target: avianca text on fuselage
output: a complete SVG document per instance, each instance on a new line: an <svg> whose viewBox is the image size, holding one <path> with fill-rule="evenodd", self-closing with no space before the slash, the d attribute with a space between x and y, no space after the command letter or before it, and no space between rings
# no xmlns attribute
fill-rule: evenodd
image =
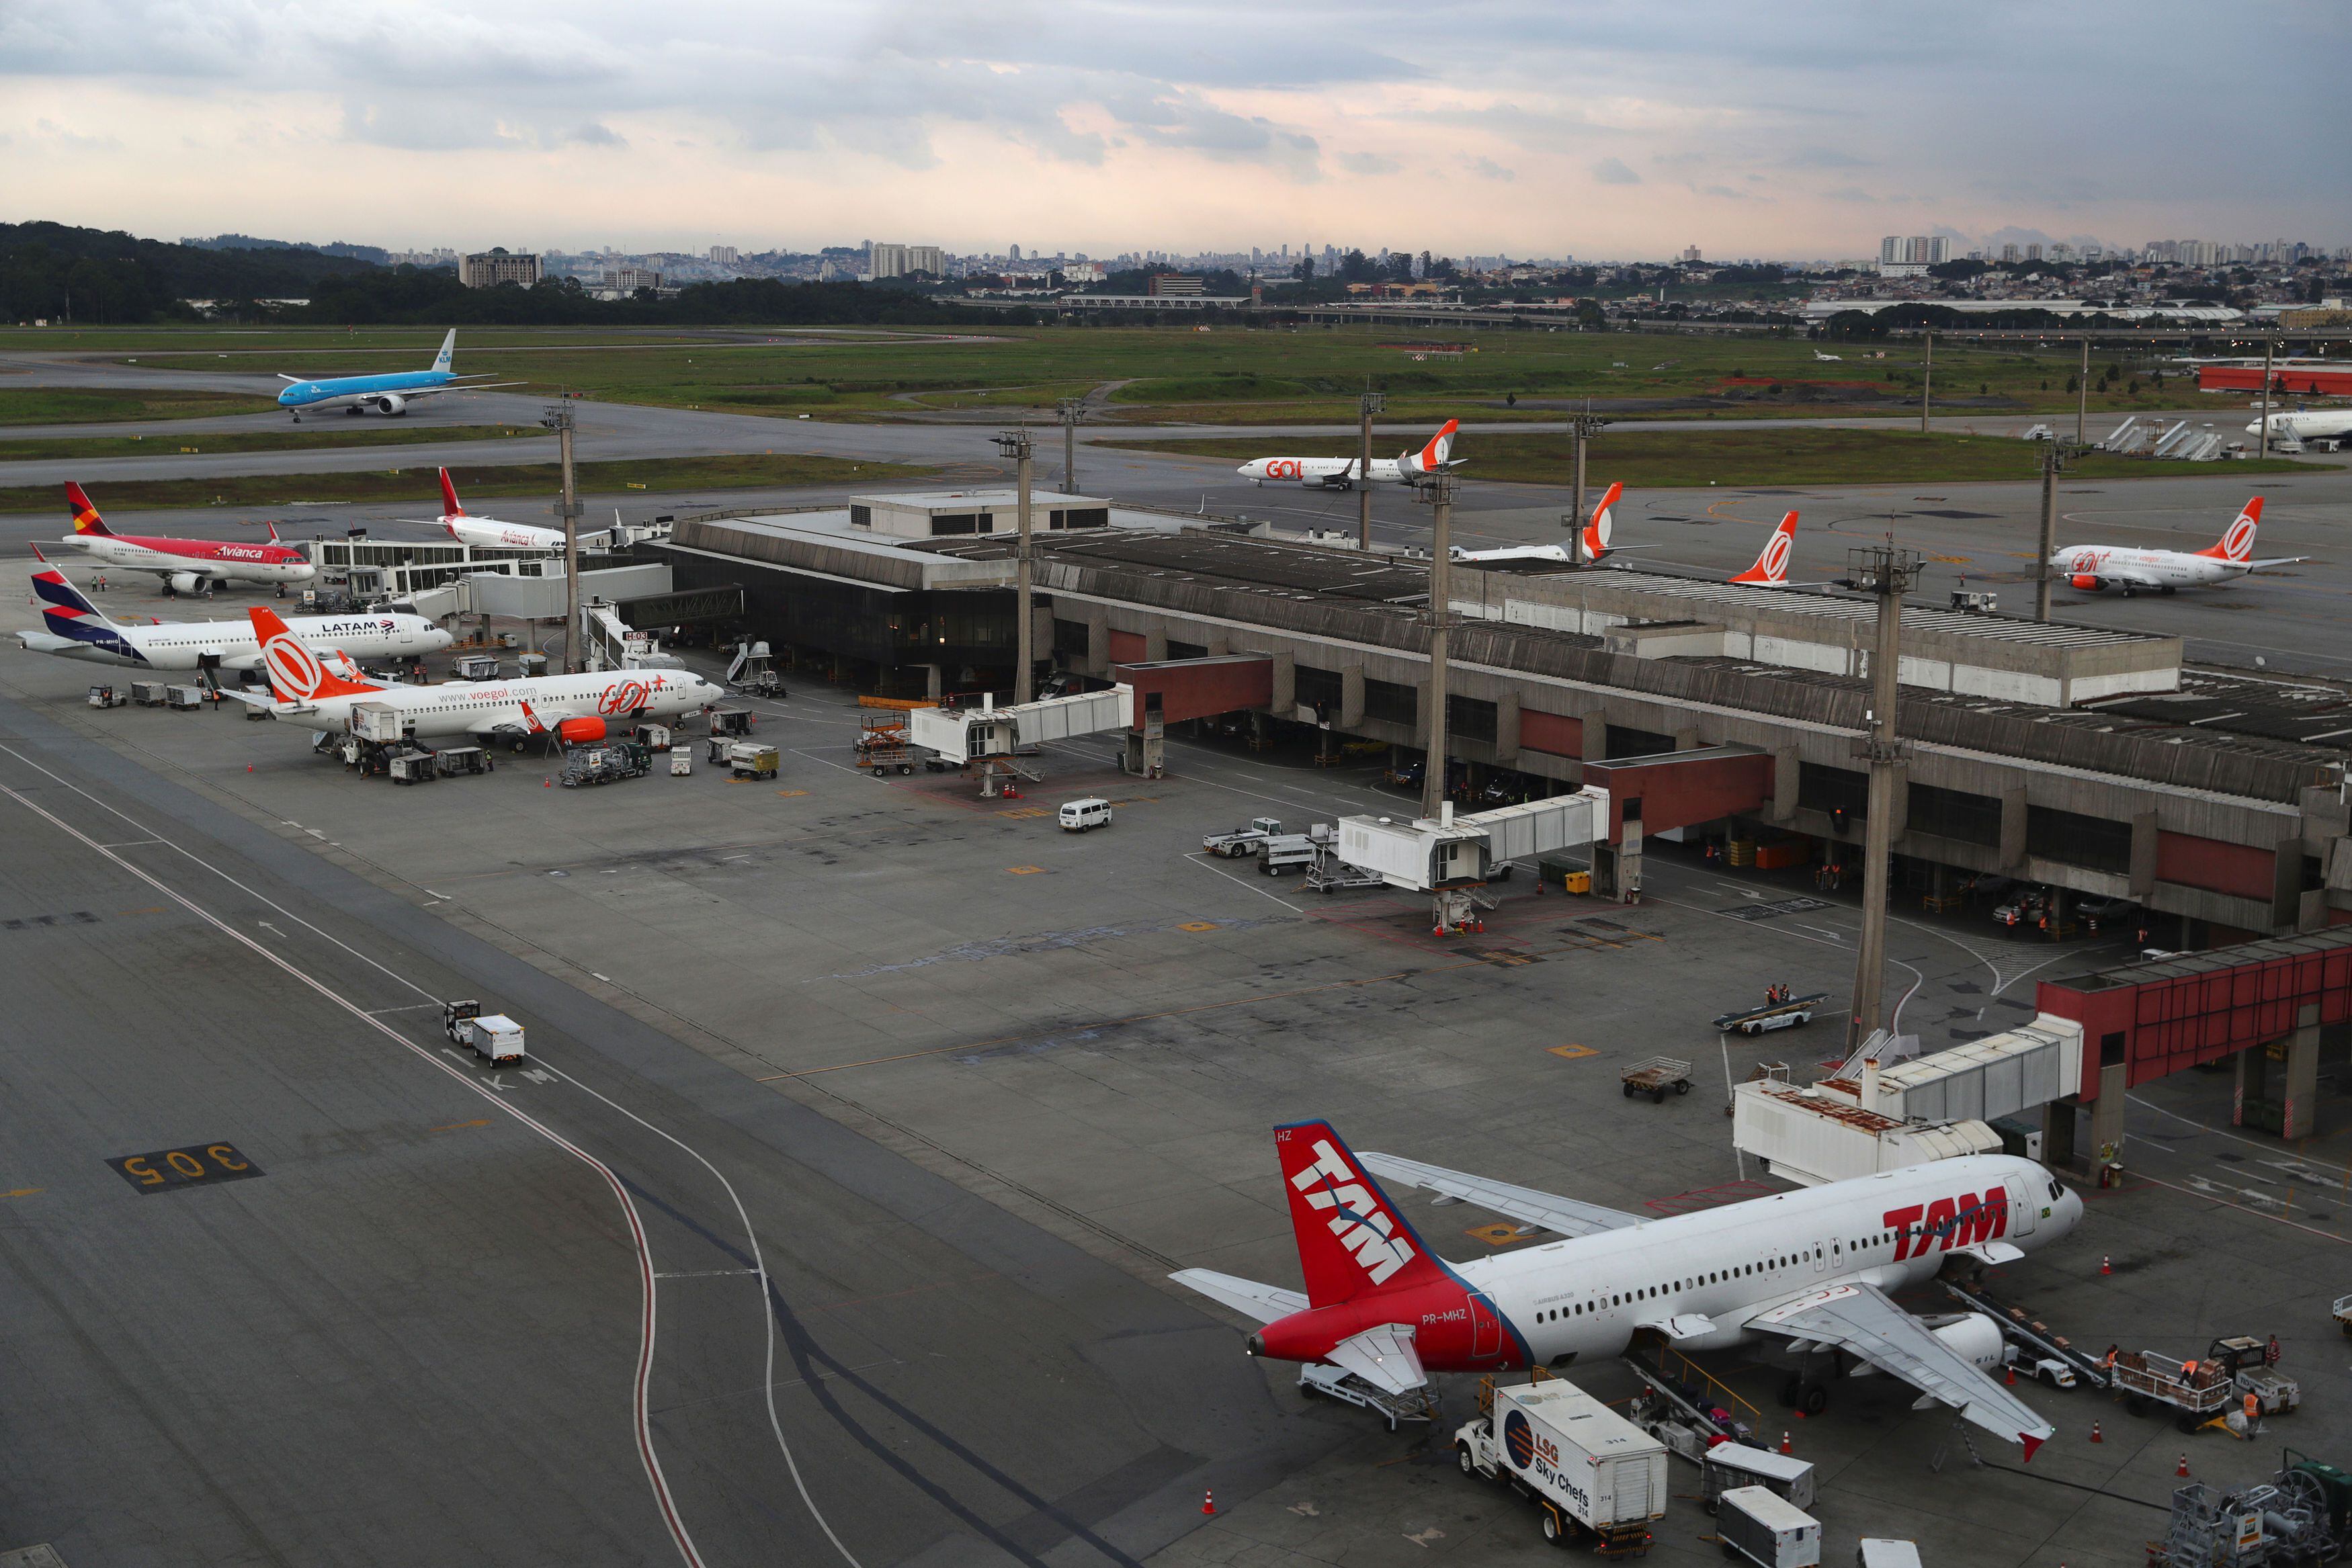
<svg viewBox="0 0 2352 1568"><path fill-rule="evenodd" d="M445 510L428 526L438 526L461 543L485 548L558 551L564 547L564 531L505 522L467 513L460 501L447 467L437 470Z"/></svg>
<svg viewBox="0 0 2352 1568"><path fill-rule="evenodd" d="M2049 565L2078 591L2095 591L2116 586L2127 597L2147 590L2168 595L2182 587L2203 587L2237 580L2262 569L2294 564L2308 558L2254 559L2252 554L2263 503L2260 495L2250 499L2216 544L2197 552L2075 546L2062 548L2051 557Z"/></svg>
<svg viewBox="0 0 2352 1568"><path fill-rule="evenodd" d="M1248 461L1235 469L1238 476L1261 485L1267 482L1294 483L1305 487L1349 490L1367 478L1360 459L1351 457L1275 456ZM1423 448L1401 454L1397 458L1373 458L1369 468L1370 483L1411 483L1463 464L1449 455L1459 421L1448 420Z"/></svg>
<svg viewBox="0 0 2352 1568"><path fill-rule="evenodd" d="M310 580L317 570L299 549L276 542L262 544L120 534L110 529L79 484L68 482L65 488L75 533L57 542L110 568L152 573L163 578L168 590L175 593L200 592L219 582L242 580L282 585Z"/></svg>

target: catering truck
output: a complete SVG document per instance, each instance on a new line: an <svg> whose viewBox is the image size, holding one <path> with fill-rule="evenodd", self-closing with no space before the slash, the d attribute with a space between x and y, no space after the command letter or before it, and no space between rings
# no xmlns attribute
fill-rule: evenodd
<svg viewBox="0 0 2352 1568"><path fill-rule="evenodd" d="M1496 1480L1534 1500L1541 1511L1541 1527L1546 1539L1562 1546L1581 1529L1598 1538L1597 1550L1606 1556L1647 1551L1653 1521L1664 1515L1667 1498L1667 1447L1574 1385L1560 1379L1539 1376L1531 1384L1497 1387L1488 1381L1480 1387L1480 1415L1456 1433L1457 1460L1465 1475Z"/></svg>

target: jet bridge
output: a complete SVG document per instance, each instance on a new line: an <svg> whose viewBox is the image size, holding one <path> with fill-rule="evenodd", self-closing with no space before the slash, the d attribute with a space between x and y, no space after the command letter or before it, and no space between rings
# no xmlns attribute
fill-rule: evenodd
<svg viewBox="0 0 2352 1568"><path fill-rule="evenodd" d="M907 712L909 742L937 754L943 762L978 772L985 797L998 795L1000 778L1012 774L1035 779L1013 759L1050 741L1129 727L1134 721L1134 691L1124 684L1105 690L998 707L989 696L979 708L917 707Z"/></svg>
<svg viewBox="0 0 2352 1568"><path fill-rule="evenodd" d="M1377 875L1390 886L1433 894L1433 925L1437 934L1474 929L1479 925L1475 910L1494 906L1475 895L1492 877L1496 865L1592 842L1610 819L1608 791L1590 787L1579 792L1460 816L1445 802L1437 820L1354 816L1339 820L1339 858Z"/></svg>

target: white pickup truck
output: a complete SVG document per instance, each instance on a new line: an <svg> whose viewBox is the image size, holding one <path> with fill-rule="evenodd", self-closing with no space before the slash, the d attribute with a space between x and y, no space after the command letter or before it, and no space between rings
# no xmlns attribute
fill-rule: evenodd
<svg viewBox="0 0 2352 1568"><path fill-rule="evenodd" d="M1255 853L1263 841L1283 833L1283 823L1278 820L1266 815L1253 819L1247 827L1229 832L1207 835L1202 840L1203 852L1224 858L1238 858Z"/></svg>

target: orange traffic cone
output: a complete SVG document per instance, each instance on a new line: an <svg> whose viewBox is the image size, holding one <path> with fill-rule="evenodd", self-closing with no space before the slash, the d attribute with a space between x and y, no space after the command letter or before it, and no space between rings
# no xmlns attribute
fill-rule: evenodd
<svg viewBox="0 0 2352 1568"><path fill-rule="evenodd" d="M2103 1255L2100 1274L2105 1276L2112 1274L2111 1259L2106 1255Z"/></svg>
<svg viewBox="0 0 2352 1568"><path fill-rule="evenodd" d="M1204 1499L1202 1510L1202 1514L1213 1516L1217 1512L1213 1500L1213 1490L1204 1490Z"/></svg>
<svg viewBox="0 0 2352 1568"><path fill-rule="evenodd" d="M1790 1455L1793 1451L1790 1433L1785 1429L1779 1451L1783 1455Z"/></svg>
<svg viewBox="0 0 2352 1568"><path fill-rule="evenodd" d="M2187 1478L2189 1474L2189 1461L2184 1450L2179 1456L2176 1472L2176 1478Z"/></svg>
<svg viewBox="0 0 2352 1568"><path fill-rule="evenodd" d="M2089 1441L2095 1444L2098 1444L2104 1442L2099 1423L2095 1421L2091 1432Z"/></svg>

